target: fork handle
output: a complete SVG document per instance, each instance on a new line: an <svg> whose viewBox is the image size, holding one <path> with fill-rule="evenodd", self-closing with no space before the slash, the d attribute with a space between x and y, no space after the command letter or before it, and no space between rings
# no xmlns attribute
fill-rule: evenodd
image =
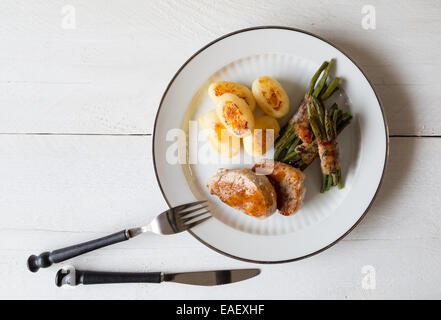
<svg viewBox="0 0 441 320"><path fill-rule="evenodd" d="M122 231L100 238L86 242L56 250L51 252L45 252L37 256L36 255L32 255L28 258L27 263L28 269L32 272L37 272L41 268L46 268L50 266L54 263L58 263L80 255L103 247L128 240L129 238L128 232L126 230L122 230Z"/></svg>

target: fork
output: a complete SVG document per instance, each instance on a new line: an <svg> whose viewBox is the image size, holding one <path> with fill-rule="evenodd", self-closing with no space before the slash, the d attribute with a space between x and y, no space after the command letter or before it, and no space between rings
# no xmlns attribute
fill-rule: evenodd
<svg viewBox="0 0 441 320"><path fill-rule="evenodd" d="M145 226L128 229L100 238L79 244L67 247L50 252L45 252L37 256L32 254L27 261L28 269L32 272L36 272L41 268L46 268L50 266L54 263L58 263L80 255L106 246L125 241L144 233L149 232L162 235L167 235L179 233L192 228L207 220L212 217L208 209L200 213L200 210L206 209L209 205L203 205L207 200L203 200L180 205L165 211L152 220L149 224Z"/></svg>

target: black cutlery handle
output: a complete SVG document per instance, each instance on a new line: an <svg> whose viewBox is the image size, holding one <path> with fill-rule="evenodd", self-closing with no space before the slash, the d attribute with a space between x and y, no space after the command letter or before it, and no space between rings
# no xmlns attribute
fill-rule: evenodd
<svg viewBox="0 0 441 320"><path fill-rule="evenodd" d="M111 272L89 271L75 270L75 282L71 281L74 279L69 279L68 284L75 286L79 284L87 285L96 284L126 283L160 283L162 277L160 272L135 273L129 272ZM63 286L63 277L69 277L69 272L65 273L62 269L57 272L55 281L57 286Z"/></svg>
<svg viewBox="0 0 441 320"><path fill-rule="evenodd" d="M50 252L44 252L38 256L32 255L28 258L27 263L28 269L32 272L37 272L41 268L46 268L50 266L54 263L58 263L91 251L120 242L125 241L129 239L126 230L124 230L98 239L67 247Z"/></svg>

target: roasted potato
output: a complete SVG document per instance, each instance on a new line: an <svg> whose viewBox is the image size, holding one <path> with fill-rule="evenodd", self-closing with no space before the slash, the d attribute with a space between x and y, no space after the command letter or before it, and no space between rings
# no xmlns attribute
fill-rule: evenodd
<svg viewBox="0 0 441 320"><path fill-rule="evenodd" d="M263 76L258 78L253 82L252 87L252 92L255 99L259 107L268 115L275 118L280 118L286 115L289 111L289 98L287 94L281 85L278 81L270 77L266 76Z"/></svg>
<svg viewBox="0 0 441 320"><path fill-rule="evenodd" d="M233 135L225 128L221 122L218 117L215 109L209 111L199 119L199 124L202 129L206 133L208 142L217 152L223 156L230 158L236 155L240 150L240 139Z"/></svg>
<svg viewBox="0 0 441 320"><path fill-rule="evenodd" d="M219 97L226 93L230 93L234 94L240 98L244 99L252 111L254 111L256 106L256 102L250 89L243 85L237 83L222 81L218 81L220 82L215 82L210 85L208 89L208 94L211 99L216 103Z"/></svg>
<svg viewBox="0 0 441 320"><path fill-rule="evenodd" d="M219 118L221 122L229 132L237 137L241 138L246 136L250 134L254 128L254 117L252 112L250 108L246 102L242 99L235 95L230 93L225 93L217 99L216 104L216 111Z"/></svg>
<svg viewBox="0 0 441 320"><path fill-rule="evenodd" d="M243 138L244 148L247 153L253 156L260 156L266 153L267 150L272 146L279 135L280 127L276 119L268 116L261 116L255 118L255 126L252 134ZM270 129L274 131L266 131Z"/></svg>

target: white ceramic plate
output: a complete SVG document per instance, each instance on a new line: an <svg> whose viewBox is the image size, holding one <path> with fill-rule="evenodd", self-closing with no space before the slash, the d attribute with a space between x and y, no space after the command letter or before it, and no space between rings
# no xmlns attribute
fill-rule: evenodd
<svg viewBox="0 0 441 320"><path fill-rule="evenodd" d="M188 60L171 81L162 99L155 122L153 141L153 157L157 179L166 201L171 207L198 199L208 199L214 218L192 229L191 234L211 248L230 257L252 262L273 263L292 261L306 257L324 250L346 235L361 220L375 197L382 178L388 153L388 132L380 103L368 80L354 62L334 46L315 36L300 30L280 27L258 27L238 31L218 39L204 47ZM198 128L189 124L189 120L196 120L203 114L214 107L206 92L209 84L213 81L222 80L238 82L250 87L254 79L262 75L269 75L279 80L289 95L291 103L291 115L295 112L313 74L322 62L335 57L336 63L332 75L337 75L343 79L340 92L332 97L329 102L337 101L340 108L350 111L355 118L338 138L345 186L343 190L333 188L324 194L320 194L320 173L318 161L305 170L307 193L303 206L295 215L286 217L276 213L267 219L261 220L250 217L223 204L215 197L209 195L205 186L207 179L214 174L218 168L238 168L251 167L252 162L243 151L231 160L223 158L208 147L202 132L197 148L180 150L186 164L176 163L178 151L174 149L176 129L183 129L188 138L189 127ZM282 126L289 116L280 120ZM271 151L263 157L271 158Z"/></svg>

